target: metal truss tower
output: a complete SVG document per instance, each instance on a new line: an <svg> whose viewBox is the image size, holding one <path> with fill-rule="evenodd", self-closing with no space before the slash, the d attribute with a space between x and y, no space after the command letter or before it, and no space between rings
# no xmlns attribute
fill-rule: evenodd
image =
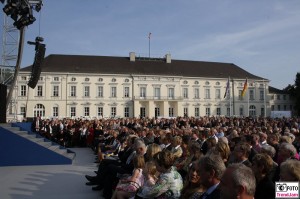
<svg viewBox="0 0 300 199"><path fill-rule="evenodd" d="M0 69L1 67L1 72L0 83L5 84L7 85L13 78L14 72L16 65L18 55L19 37L20 31L13 25L14 21L4 13L3 14L3 23L2 44L2 49L1 62Z"/></svg>

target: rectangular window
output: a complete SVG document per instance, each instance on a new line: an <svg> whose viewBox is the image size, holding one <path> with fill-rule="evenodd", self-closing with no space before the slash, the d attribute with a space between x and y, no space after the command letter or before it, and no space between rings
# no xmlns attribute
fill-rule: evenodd
<svg viewBox="0 0 300 199"><path fill-rule="evenodd" d="M284 110L285 112L287 110L287 106L285 104L283 108Z"/></svg>
<svg viewBox="0 0 300 199"><path fill-rule="evenodd" d="M76 97L76 86L72 86L69 88L71 88L70 93L71 98L72 97Z"/></svg>
<svg viewBox="0 0 300 199"><path fill-rule="evenodd" d="M154 88L154 95L155 99L160 99L160 88Z"/></svg>
<svg viewBox="0 0 300 199"><path fill-rule="evenodd" d="M145 107L141 107L140 110L140 117L144 118L146 115L146 111Z"/></svg>
<svg viewBox="0 0 300 199"><path fill-rule="evenodd" d="M260 90L260 100L264 100L264 90Z"/></svg>
<svg viewBox="0 0 300 199"><path fill-rule="evenodd" d="M58 107L53 107L53 117L58 117Z"/></svg>
<svg viewBox="0 0 300 199"><path fill-rule="evenodd" d="M188 117L188 108L186 107L183 109L184 117Z"/></svg>
<svg viewBox="0 0 300 199"><path fill-rule="evenodd" d="M221 90L220 89L216 89L215 91L216 99L221 99Z"/></svg>
<svg viewBox="0 0 300 199"><path fill-rule="evenodd" d="M37 85L37 96L41 97L42 95L43 97L43 86L39 85L38 87Z"/></svg>
<svg viewBox="0 0 300 199"><path fill-rule="evenodd" d="M116 115L116 107L111 107L111 117L115 117Z"/></svg>
<svg viewBox="0 0 300 199"><path fill-rule="evenodd" d="M90 116L90 107L84 107L84 116Z"/></svg>
<svg viewBox="0 0 300 199"><path fill-rule="evenodd" d="M111 97L115 98L116 96L117 98L117 88L115 87L111 87Z"/></svg>
<svg viewBox="0 0 300 199"><path fill-rule="evenodd" d="M281 99L280 95L277 95L277 100L280 100Z"/></svg>
<svg viewBox="0 0 300 199"><path fill-rule="evenodd" d="M210 99L210 89L205 89L205 99Z"/></svg>
<svg viewBox="0 0 300 199"><path fill-rule="evenodd" d="M252 90L249 90L249 100L254 100L255 98L254 94L254 90L250 89Z"/></svg>
<svg viewBox="0 0 300 199"><path fill-rule="evenodd" d="M263 106L261 109L261 116L263 117L265 113Z"/></svg>
<svg viewBox="0 0 300 199"><path fill-rule="evenodd" d="M59 81L59 77L54 77L53 80L55 81Z"/></svg>
<svg viewBox="0 0 300 199"><path fill-rule="evenodd" d="M125 107L124 110L124 117L129 117L129 107Z"/></svg>
<svg viewBox="0 0 300 199"><path fill-rule="evenodd" d="M244 115L244 111L243 107L240 107L239 110L239 115L242 116Z"/></svg>
<svg viewBox="0 0 300 199"><path fill-rule="evenodd" d="M275 107L274 109L274 105L271 105L271 110L274 111Z"/></svg>
<svg viewBox="0 0 300 199"><path fill-rule="evenodd" d="M200 111L199 107L196 107L195 110L195 117L199 117L200 115Z"/></svg>
<svg viewBox="0 0 300 199"><path fill-rule="evenodd" d="M210 116L211 112L210 113L210 108L207 107L206 110L206 116Z"/></svg>
<svg viewBox="0 0 300 199"><path fill-rule="evenodd" d="M21 76L21 80L24 81L28 80L27 79L27 77L25 76Z"/></svg>
<svg viewBox="0 0 300 199"><path fill-rule="evenodd" d="M200 97L199 92L199 88L195 88L194 91L194 97L195 99L199 99Z"/></svg>
<svg viewBox="0 0 300 199"><path fill-rule="evenodd" d="M286 100L286 95L283 95L283 100Z"/></svg>
<svg viewBox="0 0 300 199"><path fill-rule="evenodd" d="M26 96L27 94L26 93L27 89L26 85L21 85L20 95L22 96Z"/></svg>
<svg viewBox="0 0 300 199"><path fill-rule="evenodd" d="M98 93L97 91L98 95L96 96L100 97L103 97L103 86L98 86Z"/></svg>
<svg viewBox="0 0 300 199"><path fill-rule="evenodd" d="M155 107L155 117L159 117L160 115L160 108L159 107Z"/></svg>
<svg viewBox="0 0 300 199"><path fill-rule="evenodd" d="M103 117L103 107L98 107L97 114L98 117Z"/></svg>
<svg viewBox="0 0 300 199"><path fill-rule="evenodd" d="M216 110L218 116L222 115L221 114L221 108L218 107Z"/></svg>
<svg viewBox="0 0 300 199"><path fill-rule="evenodd" d="M84 97L89 97L90 95L90 87L88 86L84 86Z"/></svg>
<svg viewBox="0 0 300 199"><path fill-rule="evenodd" d="M54 97L58 97L59 95L59 86L55 85L54 87L53 85L53 95Z"/></svg>
<svg viewBox="0 0 300 199"><path fill-rule="evenodd" d="M124 87L124 97L126 98L130 97L129 92L129 87Z"/></svg>
<svg viewBox="0 0 300 199"><path fill-rule="evenodd" d="M174 99L174 88L168 88L168 97L172 99Z"/></svg>
<svg viewBox="0 0 300 199"><path fill-rule="evenodd" d="M70 107L70 115L71 117L75 117L76 115L76 107Z"/></svg>
<svg viewBox="0 0 300 199"><path fill-rule="evenodd" d="M169 117L174 117L174 108L173 107L169 107Z"/></svg>
<svg viewBox="0 0 300 199"><path fill-rule="evenodd" d="M290 109L292 112L293 109L293 105L290 105Z"/></svg>
<svg viewBox="0 0 300 199"><path fill-rule="evenodd" d="M25 118L26 112L26 108L24 107L20 107L20 114L22 114Z"/></svg>
<svg viewBox="0 0 300 199"><path fill-rule="evenodd" d="M281 110L281 106L279 105L277 105L278 112L279 111Z"/></svg>
<svg viewBox="0 0 300 199"><path fill-rule="evenodd" d="M227 116L231 116L231 115L230 111L231 113L229 106L226 110L226 114Z"/></svg>
<svg viewBox="0 0 300 199"><path fill-rule="evenodd" d="M188 88L183 88L183 98L187 99L188 97Z"/></svg>
<svg viewBox="0 0 300 199"><path fill-rule="evenodd" d="M144 97L142 98L146 97L146 87L140 87L140 97Z"/></svg>

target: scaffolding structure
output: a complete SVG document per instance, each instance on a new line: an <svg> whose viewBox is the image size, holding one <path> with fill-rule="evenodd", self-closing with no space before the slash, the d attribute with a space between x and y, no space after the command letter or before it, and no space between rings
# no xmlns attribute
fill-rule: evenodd
<svg viewBox="0 0 300 199"><path fill-rule="evenodd" d="M13 78L14 70L15 70L18 53L19 37L19 30L13 25L14 21L8 16L4 13L2 13L3 15L3 23L2 44L1 65L0 67L1 69L0 83L7 85L8 85Z"/></svg>

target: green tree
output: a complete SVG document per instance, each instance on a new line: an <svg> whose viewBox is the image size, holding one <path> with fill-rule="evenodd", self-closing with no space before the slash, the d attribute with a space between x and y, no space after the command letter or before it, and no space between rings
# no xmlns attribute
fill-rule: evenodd
<svg viewBox="0 0 300 199"><path fill-rule="evenodd" d="M294 85L290 85L290 83L284 90L286 91L292 96L295 101L295 106L296 112L299 117L300 113L300 73L298 73L297 72L296 77Z"/></svg>

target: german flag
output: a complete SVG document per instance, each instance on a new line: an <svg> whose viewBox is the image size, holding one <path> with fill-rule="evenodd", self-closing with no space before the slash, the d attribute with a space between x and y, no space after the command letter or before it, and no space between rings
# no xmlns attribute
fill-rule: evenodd
<svg viewBox="0 0 300 199"><path fill-rule="evenodd" d="M247 88L248 88L247 78L246 77L246 81L245 81L243 89L241 95L243 98L245 96Z"/></svg>

